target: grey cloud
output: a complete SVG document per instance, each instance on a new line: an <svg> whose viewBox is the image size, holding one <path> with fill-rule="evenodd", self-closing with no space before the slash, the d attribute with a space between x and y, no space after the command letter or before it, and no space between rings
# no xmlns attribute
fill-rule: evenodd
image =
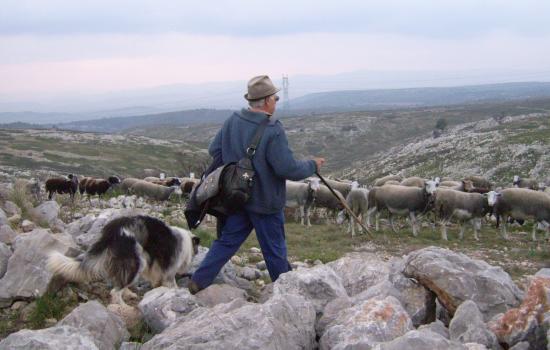
<svg viewBox="0 0 550 350"><path fill-rule="evenodd" d="M413 1L402 0L372 1L345 0L335 1L291 1L265 2L242 0L211 1L207 2L167 0L113 1L98 0L89 2L62 0L43 1L39 0L8 0L3 2L0 18L0 34L8 35L19 34L36 34L40 35L90 33L154 33L175 32L193 34L241 36L245 37L317 32L348 33L388 33L436 37L461 37L501 30L527 35L544 35L550 33L550 24L547 17L550 12L550 2L542 0L492 0L476 1L472 0L452 1L429 0Z"/></svg>

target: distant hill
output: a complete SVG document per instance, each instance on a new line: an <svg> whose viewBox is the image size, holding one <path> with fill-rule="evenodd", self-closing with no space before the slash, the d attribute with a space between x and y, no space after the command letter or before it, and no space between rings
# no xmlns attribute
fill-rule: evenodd
<svg viewBox="0 0 550 350"><path fill-rule="evenodd" d="M192 110L172 112L139 116L127 117L106 118L66 123L57 124L58 128L69 130L95 132L103 132L108 133L119 132L128 129L139 127L171 125L189 125L203 123L220 122L229 116L232 111L228 110L201 109Z"/></svg>
<svg viewBox="0 0 550 350"><path fill-rule="evenodd" d="M550 83L510 83L454 87L413 88L399 89L338 91L309 94L290 101L290 109L284 110L282 104L277 112L278 118L291 117L298 117L314 114L323 114L335 112L366 111L386 111L404 109L414 107L425 107L446 106L481 103L496 103L546 97L550 97ZM111 133L121 132L133 129L146 129L152 127L188 126L204 123L222 123L233 111L228 109L195 109L190 110L122 117L111 117L45 125L68 130Z"/></svg>
<svg viewBox="0 0 550 350"><path fill-rule="evenodd" d="M291 100L291 109L295 111L301 110L308 111L347 111L378 110L409 107L438 106L480 102L515 100L550 96L550 82L514 83L452 87L418 88L373 90L355 90L326 92L310 94Z"/></svg>

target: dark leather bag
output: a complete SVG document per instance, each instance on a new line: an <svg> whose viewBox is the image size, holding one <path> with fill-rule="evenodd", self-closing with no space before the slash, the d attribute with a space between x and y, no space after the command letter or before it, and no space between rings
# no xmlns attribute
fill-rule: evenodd
<svg viewBox="0 0 550 350"><path fill-rule="evenodd" d="M250 144L246 152L246 156L238 161L219 166L209 173L205 172L199 184L192 192L184 213L190 229L198 227L207 213L219 218L235 213L244 209L245 204L250 200L254 183L255 171L252 162L254 156L258 145L269 121L267 117L258 127Z"/></svg>

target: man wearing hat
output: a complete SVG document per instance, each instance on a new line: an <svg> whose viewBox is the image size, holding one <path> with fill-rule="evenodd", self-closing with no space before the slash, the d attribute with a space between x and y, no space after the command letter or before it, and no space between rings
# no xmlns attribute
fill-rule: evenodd
<svg viewBox="0 0 550 350"><path fill-rule="evenodd" d="M291 269L287 259L287 251L284 227L284 208L286 200L286 180L301 180L314 174L324 163L324 158L315 158L311 160L296 160L290 150L285 132L281 122L272 117L279 99L276 94L280 89L276 88L267 75L253 77L248 83L248 91L244 96L250 106L232 114L217 134L209 147L209 152L219 166L232 162L236 162L246 156L246 151L258 127L264 119L270 118L258 146L252 163L256 172L251 199L246 203L244 211L228 216L223 224L220 237L214 241L207 255L189 281L189 290L193 294L209 286L226 262L234 255L254 228L272 281L276 280L281 274Z"/></svg>

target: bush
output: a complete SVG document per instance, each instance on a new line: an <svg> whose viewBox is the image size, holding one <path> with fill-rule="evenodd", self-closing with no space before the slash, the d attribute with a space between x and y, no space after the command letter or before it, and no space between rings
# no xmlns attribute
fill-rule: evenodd
<svg viewBox="0 0 550 350"><path fill-rule="evenodd" d="M441 130L445 130L447 126L447 122L445 118L439 118L436 123L435 128Z"/></svg>

